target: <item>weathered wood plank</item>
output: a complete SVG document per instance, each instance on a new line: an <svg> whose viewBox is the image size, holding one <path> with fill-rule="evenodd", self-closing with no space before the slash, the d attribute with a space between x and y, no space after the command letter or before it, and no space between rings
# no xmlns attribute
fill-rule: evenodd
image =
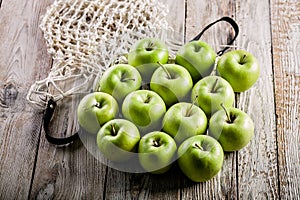
<svg viewBox="0 0 300 200"><path fill-rule="evenodd" d="M271 0L271 21L272 29L273 65L275 83L277 127L278 157L279 165L279 173L280 195L281 199L292 199L299 198L300 190L299 182L300 178L299 172L300 168L299 164L300 162L300 136L300 87L299 89L300 81L300 16L300 2L293 0L285 1Z"/></svg>
<svg viewBox="0 0 300 200"><path fill-rule="evenodd" d="M278 199L278 184L276 130L273 79L272 63L271 44L270 21L269 11L270 7L268 0L256 1L258 2L248 1L237 1L236 17L237 21L240 26L240 36L236 43L237 46L250 52L257 58L261 66L261 74L258 81L253 87L237 96L237 107L249 114L253 120L255 125L255 135L250 144L238 152L237 162L238 160L238 194L241 199Z"/></svg>
<svg viewBox="0 0 300 200"><path fill-rule="evenodd" d="M211 199L233 199L237 197L236 157L236 153L231 153L226 155L225 153L224 164L220 173L213 179L204 183L194 184L188 181L187 181L182 184L188 186L182 188L182 199L207 199L208 196ZM186 34L187 41L193 38L208 24L224 16L234 16L235 10L235 5L233 1L208 1L188 0L187 3ZM219 46L227 44L228 40L233 37L231 27L225 22L221 22L210 29L206 32L201 39L202 40L210 44L214 48L216 52L223 49Z"/></svg>
<svg viewBox="0 0 300 200"><path fill-rule="evenodd" d="M83 145L80 140L69 146L65 147L57 147L48 143L44 136L44 131L42 131L42 135L39 144L37 145L39 148L36 160L36 165L32 182L31 189L29 196L30 199L47 199L51 198L64 199L68 199L72 198L77 199L102 199L106 170L106 166L104 166L95 159L86 149ZM54 136L61 137L71 134L78 130L78 126L76 112L78 103L80 99L79 97L75 97L71 98L67 98L58 104L58 106L55 112L51 127L51 132ZM39 24L41 20L36 20L35 23ZM50 70L43 73L47 76ZM43 10L42 14L45 14L46 10ZM35 80L39 80L43 78L38 78ZM53 1L49 2L49 6ZM46 46L42 48L46 50ZM39 119L43 119L41 115ZM42 38L41 41L45 42Z"/></svg>
<svg viewBox="0 0 300 200"><path fill-rule="evenodd" d="M41 122L42 112L34 110L29 106L25 98L29 88L35 79L43 77L45 70L49 69L50 57L47 55L41 32L39 31L37 22L43 9L46 5L48 1L32 1L28 2L20 0L8 1L2 2L0 13L0 39L1 43L0 54L0 149L0 199L27 199L30 188L30 184L32 177L40 132L41 128Z"/></svg>
<svg viewBox="0 0 300 200"><path fill-rule="evenodd" d="M180 181L183 177L178 168L174 167L168 173L163 175L141 174L124 173L110 168L108 169L107 178L106 191L105 195L106 199L180 199L180 192L179 188L180 184ZM174 29L175 33L172 37L172 39L176 39L178 43L184 43L184 34L185 12L185 0L161 0L164 4L169 6L169 10L168 21Z"/></svg>

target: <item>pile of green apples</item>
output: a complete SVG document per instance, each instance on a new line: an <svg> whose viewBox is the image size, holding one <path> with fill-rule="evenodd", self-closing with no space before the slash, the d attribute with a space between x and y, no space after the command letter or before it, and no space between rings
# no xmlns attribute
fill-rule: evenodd
<svg viewBox="0 0 300 200"><path fill-rule="evenodd" d="M247 145L254 136L254 125L252 119L244 112L234 107L235 92L242 92L252 87L259 77L260 69L257 59L249 52L242 50L232 50L218 57L210 45L202 41L191 41L180 48L176 54L176 59L170 60L168 48L161 40L154 38L145 38L135 43L130 49L128 56L128 63L115 64L105 71L99 80L93 92L83 97L78 106L78 120L81 127L89 133L94 134L98 149L109 161L121 163L128 161L133 155L137 155L141 166L145 171L157 174L164 173L169 170L172 164L177 162L178 166L187 177L193 181L198 182L206 181L214 177L221 170L224 159L224 152L238 151ZM216 75L211 75L216 66Z"/></svg>

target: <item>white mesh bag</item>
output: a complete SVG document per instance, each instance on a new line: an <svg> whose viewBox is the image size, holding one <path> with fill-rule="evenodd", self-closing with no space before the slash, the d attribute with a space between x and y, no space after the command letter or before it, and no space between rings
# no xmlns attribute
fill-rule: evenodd
<svg viewBox="0 0 300 200"><path fill-rule="evenodd" d="M129 50L130 46L136 41L145 37L156 37L165 41L166 35L171 29L166 20L167 12L167 7L157 0L56 0L47 10L46 14L43 17L40 26L44 34L49 53L53 56L53 66L48 76L43 80L36 81L31 87L26 98L33 104L41 108L46 108L47 100L50 98L57 102L65 97L78 93L86 92L91 88L91 84L97 75L100 77L102 72L119 59L125 59L122 55L126 54Z"/></svg>

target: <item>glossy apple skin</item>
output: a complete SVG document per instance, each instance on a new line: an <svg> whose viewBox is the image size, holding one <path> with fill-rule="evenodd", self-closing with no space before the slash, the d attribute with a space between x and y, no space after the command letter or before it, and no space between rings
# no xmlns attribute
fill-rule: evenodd
<svg viewBox="0 0 300 200"><path fill-rule="evenodd" d="M169 56L169 52L167 47L164 42L156 38L145 38L136 42L131 48L128 54L128 64L129 64L137 68L137 69L140 73L144 82L149 83L150 80L153 73L159 66L156 62L160 62L161 64L165 64L168 62Z"/></svg>
<svg viewBox="0 0 300 200"><path fill-rule="evenodd" d="M165 133L163 132L155 131L147 134L142 137L140 141L138 150L139 154L139 158L141 166L148 172L150 172L156 174L160 174L164 173L170 169L171 165L175 160L176 150L177 152L177 147L175 142L172 137ZM158 146L155 146L155 141L157 142Z"/></svg>
<svg viewBox="0 0 300 200"><path fill-rule="evenodd" d="M217 64L217 73L229 82L235 92L242 92L247 90L254 85L254 83L258 80L260 73L260 67L258 62L256 58L250 53L246 51L242 50L234 50L229 52L228 52L221 57Z"/></svg>
<svg viewBox="0 0 300 200"><path fill-rule="evenodd" d="M254 135L254 124L252 120L249 115L242 111L236 108L230 107L226 109L229 115L232 119L230 123L224 110L220 110L214 114L211 118L209 122L209 135L210 135L219 141L225 151L229 152L241 150L244 147L250 142Z"/></svg>
<svg viewBox="0 0 300 200"><path fill-rule="evenodd" d="M121 119L115 119L108 122L102 126L97 135L97 145L99 150L103 153L105 157L112 161L118 162L122 162L128 160L133 156L137 149L138 144L140 140L140 134L138 128L131 122L127 120Z"/></svg>
<svg viewBox="0 0 300 200"><path fill-rule="evenodd" d="M215 62L216 58L216 54L215 52L210 45L202 41L198 40L199 41L193 41L188 43L181 47L176 55L176 57L175 62L180 65L183 66L188 70L191 75L194 82L195 83L201 79L202 78L207 76L212 72Z"/></svg>
<svg viewBox="0 0 300 200"><path fill-rule="evenodd" d="M191 90L193 86L193 82L191 77L188 71L184 68L183 67L176 64L167 64L163 65L165 68L165 70L162 66L155 70L151 79L150 84L150 89L160 95L164 101L167 106L168 107L184 99L189 95ZM170 75L172 77L171 78L167 75L166 69Z"/></svg>
<svg viewBox="0 0 300 200"><path fill-rule="evenodd" d="M222 102L225 107L229 107L233 105L234 101L234 92L230 84L224 79L218 76L207 76L196 83L193 88L192 91L191 99L194 100L198 96L196 103L205 113L209 119L211 115L218 110L222 109L221 104ZM215 84L215 89L213 90L214 86ZM216 79L218 79L217 83Z"/></svg>
<svg viewBox="0 0 300 200"><path fill-rule="evenodd" d="M141 87L142 83L142 79L141 76L137 70L133 66L126 64L118 64L111 67L104 72L103 75L100 80L99 87L99 91L107 93L111 95L120 103L121 103L128 94L133 91L137 90Z"/></svg>
<svg viewBox="0 0 300 200"><path fill-rule="evenodd" d="M198 135L187 139L179 146L178 151L178 159L177 161L180 168L185 175L191 180L195 182L202 182L207 181L213 178L221 170L223 163L224 157L224 153L222 148L218 141L211 137L207 135ZM204 148L202 149L198 148L197 146Z"/></svg>
<svg viewBox="0 0 300 200"><path fill-rule="evenodd" d="M182 143L186 139L193 136L197 135L201 135L206 133L208 122L207 118L204 112L197 106L190 103L182 102L176 104L169 108L165 115L163 119L163 131L167 133L172 136L177 143L178 144Z"/></svg>
<svg viewBox="0 0 300 200"><path fill-rule="evenodd" d="M166 107L164 102L162 98L156 93L152 91L148 90L139 90L131 93L125 98L122 107L122 113L124 118L131 121L139 128L140 132L144 134L152 131L161 129L161 125L162 119L166 111Z"/></svg>
<svg viewBox="0 0 300 200"><path fill-rule="evenodd" d="M101 92L93 92L83 97L79 104L77 109L77 113L78 121L81 127L88 132L96 135L102 125L108 121L114 119L117 115L119 111L119 107L117 102L111 95Z"/></svg>

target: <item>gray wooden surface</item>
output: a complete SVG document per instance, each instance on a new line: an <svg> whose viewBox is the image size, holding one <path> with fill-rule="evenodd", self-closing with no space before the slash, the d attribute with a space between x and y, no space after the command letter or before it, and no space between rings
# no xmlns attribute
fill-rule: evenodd
<svg viewBox="0 0 300 200"><path fill-rule="evenodd" d="M224 165L221 172L213 179L204 183L194 183L185 178L178 168L174 167L166 174L158 176L147 174L132 174L117 171L102 164L89 153L80 141L70 146L61 148L55 147L46 141L42 127L43 111L34 109L28 103L25 98L31 84L46 77L52 66L51 56L47 53L44 39L39 26L40 18L54 0L33 0L29 1L19 0L0 0L0 195L0 199L198 199L296 199L300 197L299 175L300 167L300 59L300 2L295 0L236 0L212 1L196 0L160 0L170 6L168 19L176 31L182 34L181 42L187 41L197 34L205 25L223 16L232 16L240 26L240 34L235 44L235 48L248 50L257 57L261 65L261 75L257 83L249 90L236 96L236 107L243 109L253 118L255 125L255 136L249 145L240 151L225 155ZM69 100L57 109L57 116L51 128L53 132L65 132L69 134L78 128L76 120L76 100ZM225 21L210 30L201 38L211 44L216 50L233 35Z"/></svg>

